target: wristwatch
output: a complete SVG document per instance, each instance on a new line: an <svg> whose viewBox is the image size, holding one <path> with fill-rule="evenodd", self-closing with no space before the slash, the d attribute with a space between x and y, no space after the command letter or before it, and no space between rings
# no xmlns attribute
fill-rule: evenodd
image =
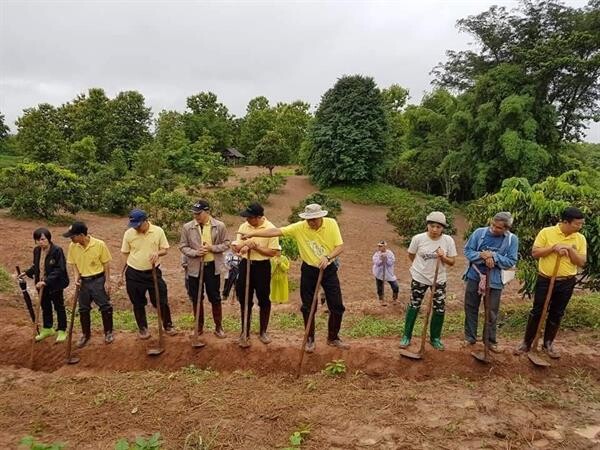
<svg viewBox="0 0 600 450"><path fill-rule="evenodd" d="M325 258L329 261L327 262L331 262L332 258L329 256L325 255Z"/></svg>

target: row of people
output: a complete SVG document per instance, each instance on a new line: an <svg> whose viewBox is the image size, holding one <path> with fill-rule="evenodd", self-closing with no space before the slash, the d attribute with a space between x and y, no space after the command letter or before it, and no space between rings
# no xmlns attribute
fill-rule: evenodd
<svg viewBox="0 0 600 450"><path fill-rule="evenodd" d="M225 265L224 254L231 249L241 257L235 286L243 329L249 330L254 295L259 306L259 340L265 344L271 342L268 332L271 304L272 259L280 255L279 236L289 236L296 240L302 262L300 284L301 310L306 327L319 274L322 270L322 285L329 312L327 344L343 349L350 347L340 339L339 333L345 309L338 274L338 258L344 246L338 224L318 204L308 205L300 215L301 221L277 229L265 216L263 206L254 202L239 214L245 218L233 242L229 241L224 223L211 216L208 202L200 200L192 206L193 219L182 227L179 247L185 263L188 294L195 312L196 301L203 299L205 293L211 305L216 336L223 337L220 277ZM24 274L34 278L38 289L44 288L42 305L43 327L36 340L53 335L52 308L56 310L58 321L58 342L67 338L63 290L69 283L65 264L71 266L79 291L78 302L82 335L77 345L83 348L91 337L90 302L95 302L101 311L105 343L111 343L113 339L110 269L111 255L105 243L89 235L85 223L75 221L63 236L71 239L67 256L52 241L51 233L45 227L35 230L34 264ZM583 214L577 208L567 208L556 226L543 229L534 241L533 256L539 259L539 272L534 301L523 342L518 351L528 351L533 340L555 258L562 256L555 290L550 307L543 344L550 356L558 356L552 344L574 287L576 270L586 263L586 242L580 230L584 222ZM518 254L518 239L510 230L513 218L508 212L500 212L492 219L490 225L475 230L465 245L464 253L469 263L465 275L465 343L470 346L476 342L478 313L487 276L491 287L489 333L492 349L496 349L496 324L501 295L507 271L516 265ZM168 302L168 290L160 269L160 258L168 252L169 244L163 230L149 222L146 212L136 209L130 213L128 227L123 237L121 248L124 262L118 285L125 284L141 339L149 338L146 310L147 297L155 307L158 295L154 292L152 272L156 271L164 330L169 335L175 334ZM441 339L445 310L447 267L454 265L457 254L454 240L443 232L448 225L442 212L432 212L426 218L426 232L413 236L408 251L411 267L411 290L401 347L409 346L417 315L426 292L433 284L437 264L439 268L433 298L433 314L430 327L430 342L435 349L443 350ZM394 300L398 299L399 287L393 270L394 256L383 240L372 259L378 294L381 300L384 282L390 283ZM246 283L246 267L250 264L248 312L244 314ZM305 350L311 353L315 349L313 322ZM202 287L199 278L201 264L203 268ZM247 341L249 335L239 337Z"/></svg>

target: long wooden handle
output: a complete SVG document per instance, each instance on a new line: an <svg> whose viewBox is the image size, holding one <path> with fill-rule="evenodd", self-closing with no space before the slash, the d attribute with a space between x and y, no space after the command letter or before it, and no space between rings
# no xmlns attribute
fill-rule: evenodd
<svg viewBox="0 0 600 450"><path fill-rule="evenodd" d="M428 327L432 309L434 295L437 288L437 281L441 259L439 256L436 260L436 265L434 275L433 283L431 288L430 297L428 304L428 307L426 315L423 326L423 331L422 331L420 347L418 352L421 356L423 354L425 347L427 332Z"/></svg>
<svg viewBox="0 0 600 450"><path fill-rule="evenodd" d="M558 253L553 271L553 272L545 299L542 311L537 327L536 334L532 347L533 350L536 351L541 333L542 327L546 317L550 301L553 291L561 260L561 255Z"/></svg>
<svg viewBox="0 0 600 450"><path fill-rule="evenodd" d="M311 305L311 308L305 330L301 349L300 350L301 354L298 366L296 378L300 376L305 351L304 351L308 338L313 321L316 313L316 309L318 300L319 288L321 284L323 276L324 269L320 268Z"/></svg>
<svg viewBox="0 0 600 450"><path fill-rule="evenodd" d="M72 308L70 316L70 320L68 332L68 336L66 352L66 360L69 361L71 357L72 347L72 339L75 316L75 313L77 305L80 290L80 286L76 285L72 304Z"/></svg>
<svg viewBox="0 0 600 450"><path fill-rule="evenodd" d="M242 340L245 342L247 339L250 324L248 324L248 307L250 299L249 300L250 284L250 256L252 250L248 249L246 261L246 270L245 291L244 302L243 321L243 325L242 329L243 335Z"/></svg>
<svg viewBox="0 0 600 450"><path fill-rule="evenodd" d="M156 266L153 262L152 267L152 274L155 293L156 304L158 320L159 345L162 349L163 339L163 333L162 314L161 309L159 288L158 284L158 280L156 270Z"/></svg>
<svg viewBox="0 0 600 450"><path fill-rule="evenodd" d="M201 308L203 307L202 303L203 303L201 294L203 286L204 270L204 256L200 256L200 262L199 279L198 288L196 296L195 326L194 333L194 338L198 340L199 334L199 330L200 316Z"/></svg>
<svg viewBox="0 0 600 450"><path fill-rule="evenodd" d="M490 283L490 277L491 273L489 267L486 276L485 288L484 299L484 312L485 320L483 333L484 347L484 357L487 362L489 355L489 348L490 344L489 340L490 328L490 294L491 290Z"/></svg>

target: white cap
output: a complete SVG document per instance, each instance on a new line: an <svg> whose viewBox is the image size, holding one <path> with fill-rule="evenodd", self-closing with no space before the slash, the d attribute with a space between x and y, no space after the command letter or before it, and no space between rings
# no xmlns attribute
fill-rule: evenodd
<svg viewBox="0 0 600 450"><path fill-rule="evenodd" d="M426 222L434 222L446 227L448 226L445 215L441 212L437 211L434 211L427 215L426 220Z"/></svg>

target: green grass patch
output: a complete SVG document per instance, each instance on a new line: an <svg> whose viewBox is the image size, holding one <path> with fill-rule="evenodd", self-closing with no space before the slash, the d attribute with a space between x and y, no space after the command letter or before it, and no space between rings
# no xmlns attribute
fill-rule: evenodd
<svg viewBox="0 0 600 450"><path fill-rule="evenodd" d="M24 158L22 156L12 155L0 154L0 169L14 166L20 163L24 162Z"/></svg>
<svg viewBox="0 0 600 450"><path fill-rule="evenodd" d="M413 192L384 183L367 183L369 184L329 187L321 191L341 200L361 204L373 204L387 206L391 206L403 203L413 203L416 201L424 201L427 197L425 194Z"/></svg>
<svg viewBox="0 0 600 450"><path fill-rule="evenodd" d="M0 266L0 292L7 293L13 291L15 287L15 282L11 276L8 272L4 267Z"/></svg>

